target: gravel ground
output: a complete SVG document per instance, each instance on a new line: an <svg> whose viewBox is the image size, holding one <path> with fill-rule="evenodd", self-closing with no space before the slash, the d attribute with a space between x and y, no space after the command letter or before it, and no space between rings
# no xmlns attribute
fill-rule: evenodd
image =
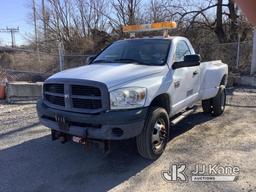
<svg viewBox="0 0 256 192"><path fill-rule="evenodd" d="M256 89L246 88L237 88L229 91L226 110L223 116L212 118L203 114L200 108L193 114L175 127L175 137L168 143L165 153L155 162L145 160L138 155L133 141L114 142L110 155L104 155L99 149L94 148L86 152L81 145L71 142L64 145L57 141L53 142L51 140L49 129L39 124L34 104L10 104L0 103L0 191L6 192L53 191L126 191L231 191L242 191L251 192L256 191L256 129ZM169 165L175 163L186 163L188 167L188 176L196 164L215 164L233 166L239 166L240 170L238 178L235 182L186 182L165 182L161 176L161 171L169 169Z"/></svg>

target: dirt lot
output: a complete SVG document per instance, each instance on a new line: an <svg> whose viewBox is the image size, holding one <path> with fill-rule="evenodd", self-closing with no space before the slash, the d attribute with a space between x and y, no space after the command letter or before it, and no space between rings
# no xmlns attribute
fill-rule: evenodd
<svg viewBox="0 0 256 192"><path fill-rule="evenodd" d="M164 154L154 162L142 159L137 153L135 146L132 141L116 142L112 145L112 151L108 156L104 155L96 148L86 153L81 145L73 143L61 144L57 141L52 142L47 128L39 125L34 104L12 105L0 104L0 191L4 192L41 191L104 191L108 190L115 191L227 191L244 191L249 192L256 191L256 95L256 89L237 88L229 91L228 102L224 116L213 118L203 114L200 108L195 113L175 127L175 136L169 143ZM188 173L198 163L239 166L240 170L238 180L234 182L167 182L162 179L161 170L168 170L171 163L186 163L188 167Z"/></svg>

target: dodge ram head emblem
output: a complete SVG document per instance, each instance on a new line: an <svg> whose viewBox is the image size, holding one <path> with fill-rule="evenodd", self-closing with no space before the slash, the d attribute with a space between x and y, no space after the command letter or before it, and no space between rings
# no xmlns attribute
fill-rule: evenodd
<svg viewBox="0 0 256 192"><path fill-rule="evenodd" d="M65 99L69 100L67 99L69 99L69 95L67 94L64 95Z"/></svg>

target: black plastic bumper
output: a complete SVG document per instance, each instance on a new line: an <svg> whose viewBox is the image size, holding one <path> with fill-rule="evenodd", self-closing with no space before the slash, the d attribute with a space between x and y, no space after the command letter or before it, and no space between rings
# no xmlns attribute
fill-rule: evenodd
<svg viewBox="0 0 256 192"><path fill-rule="evenodd" d="M42 124L54 130L65 133L71 135L78 136L83 138L87 138L107 140L119 140L131 138L136 136L140 134L143 128L147 112L147 108L143 108L137 109L127 110L111 111L98 114L87 114L64 111L59 110L50 108L43 103L41 99L37 103L37 110L40 121ZM62 116L68 123L68 128L65 127L65 129L59 124L56 118Z"/></svg>

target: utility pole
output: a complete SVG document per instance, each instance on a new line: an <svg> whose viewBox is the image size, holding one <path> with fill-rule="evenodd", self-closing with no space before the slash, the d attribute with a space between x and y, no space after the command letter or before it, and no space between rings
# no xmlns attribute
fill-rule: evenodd
<svg viewBox="0 0 256 192"><path fill-rule="evenodd" d="M253 48L252 55L251 70L251 75L252 75L256 74L256 28L254 28L253 37Z"/></svg>
<svg viewBox="0 0 256 192"><path fill-rule="evenodd" d="M45 7L45 0L42 0L42 11L43 19L44 33L44 40L47 41L47 28L46 24L47 20L46 22L47 19Z"/></svg>
<svg viewBox="0 0 256 192"><path fill-rule="evenodd" d="M59 69L60 71L64 70L64 50L63 43L60 41L58 41L58 45L59 59Z"/></svg>
<svg viewBox="0 0 256 192"><path fill-rule="evenodd" d="M237 46L237 50L236 63L236 68L238 69L239 68L240 54L240 40L241 38L239 33L238 36Z"/></svg>
<svg viewBox="0 0 256 192"><path fill-rule="evenodd" d="M36 12L36 7L35 0L32 0L33 11L34 27L35 36L36 50L38 58L39 65L40 67L39 66L40 70L39 68L40 72L41 72L41 63L39 50L38 39L37 23Z"/></svg>
<svg viewBox="0 0 256 192"><path fill-rule="evenodd" d="M5 33L10 33L11 35L12 43L12 47L15 47L16 46L15 33L18 33L19 31L19 27L16 28L6 27L6 29L0 29L0 32Z"/></svg>
<svg viewBox="0 0 256 192"><path fill-rule="evenodd" d="M36 46L37 52L38 50L38 39L37 24L36 11L36 7L35 0L32 0L33 12L34 26L35 40Z"/></svg>

